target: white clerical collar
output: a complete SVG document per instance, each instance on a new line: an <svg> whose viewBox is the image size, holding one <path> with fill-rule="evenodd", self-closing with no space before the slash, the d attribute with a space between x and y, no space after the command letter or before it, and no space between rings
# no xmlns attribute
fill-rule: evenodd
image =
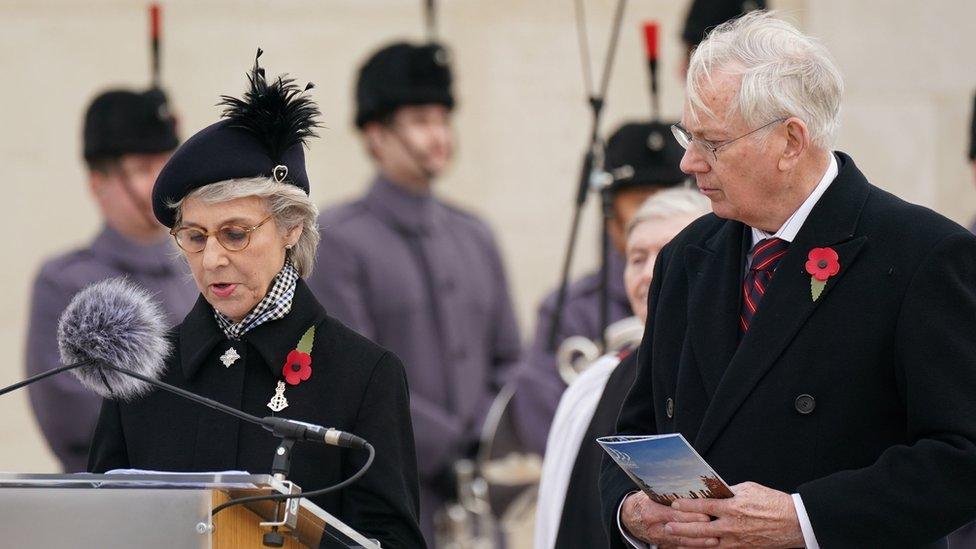
<svg viewBox="0 0 976 549"><path fill-rule="evenodd" d="M817 185L803 203L798 208L775 233L770 233L751 226L753 246L761 240L769 238L779 238L788 242L792 242L796 236L812 210L839 172L839 167L835 155L830 153L828 167Z"/></svg>

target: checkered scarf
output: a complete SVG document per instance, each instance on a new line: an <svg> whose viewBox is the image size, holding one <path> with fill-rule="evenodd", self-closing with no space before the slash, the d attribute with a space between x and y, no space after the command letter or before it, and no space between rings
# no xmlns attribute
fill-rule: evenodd
<svg viewBox="0 0 976 549"><path fill-rule="evenodd" d="M287 259L282 269L273 280L271 288L267 294L241 322L236 324L225 315L214 309L215 319L227 338L233 340L238 339L247 332L265 323L282 318L290 311L299 274L289 258Z"/></svg>

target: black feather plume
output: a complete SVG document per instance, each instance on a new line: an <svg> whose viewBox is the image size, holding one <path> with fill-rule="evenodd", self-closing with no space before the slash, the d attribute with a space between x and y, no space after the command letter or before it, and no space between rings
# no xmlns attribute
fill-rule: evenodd
<svg viewBox="0 0 976 549"><path fill-rule="evenodd" d="M320 115L320 111L311 99L303 93L314 87L310 82L303 90L285 75L279 76L269 84L266 78L265 71L257 62L263 50L258 49L253 70L248 74L249 88L241 99L223 95L218 105L225 107L222 116L230 121L230 125L253 133L266 148L272 159L279 160L284 151L299 143L305 144L308 137L317 137L314 129L321 126L316 119Z"/></svg>

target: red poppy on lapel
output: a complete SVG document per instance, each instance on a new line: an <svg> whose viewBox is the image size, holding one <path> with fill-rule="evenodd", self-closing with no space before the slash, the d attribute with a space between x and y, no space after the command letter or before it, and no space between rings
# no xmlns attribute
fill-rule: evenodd
<svg viewBox="0 0 976 549"><path fill-rule="evenodd" d="M297 385L302 381L309 379L312 373L311 364L312 360L310 355L296 349L289 352L282 370L282 374L288 384L293 385Z"/></svg>
<svg viewBox="0 0 976 549"><path fill-rule="evenodd" d="M835 275L840 271L840 266L838 261L839 257L837 253L831 248L815 248L810 250L806 264L806 271L818 280L825 281L831 276Z"/></svg>
<svg viewBox="0 0 976 549"><path fill-rule="evenodd" d="M828 247L824 248L812 248L808 254L808 260L805 265L806 272L811 275L811 296L815 302L820 296L825 287L827 280L838 273L840 269L839 258L838 254L831 248Z"/></svg>

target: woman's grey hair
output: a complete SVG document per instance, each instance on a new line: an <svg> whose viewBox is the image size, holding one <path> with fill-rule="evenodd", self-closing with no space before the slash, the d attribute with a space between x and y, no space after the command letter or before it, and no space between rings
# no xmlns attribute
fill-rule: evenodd
<svg viewBox="0 0 976 549"><path fill-rule="evenodd" d="M750 127L759 127L780 118L797 117L806 123L814 146L829 151L834 142L839 124L840 105L844 87L842 77L826 48L817 40L802 33L791 24L775 18L771 12L755 11L717 26L692 54L687 74L687 96L692 117L697 121L702 112L710 116L716 116L702 101L701 87L709 84L715 72L742 76L738 96L733 102L729 117L739 113Z"/></svg>
<svg viewBox="0 0 976 549"><path fill-rule="evenodd" d="M287 232L298 226L302 226L303 230L297 242L287 253L302 278L309 276L312 272L320 237L317 224L318 208L306 193L296 186L269 178L256 177L223 181L207 185L194 190L177 203L169 205L176 210L176 227L182 222L182 205L188 198L197 198L208 204L213 204L241 198L254 197L265 199L276 224L282 232Z"/></svg>
<svg viewBox="0 0 976 549"><path fill-rule="evenodd" d="M684 188L670 188L655 193L645 200L628 224L625 235L629 237L634 228L644 222L668 218L680 215L692 215L699 217L711 212L710 201L696 189Z"/></svg>

